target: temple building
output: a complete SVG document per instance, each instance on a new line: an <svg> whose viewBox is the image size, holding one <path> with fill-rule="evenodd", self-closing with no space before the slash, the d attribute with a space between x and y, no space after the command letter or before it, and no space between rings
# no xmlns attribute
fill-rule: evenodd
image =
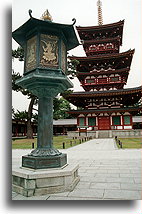
<svg viewBox="0 0 142 214"><path fill-rule="evenodd" d="M101 1L99 0L97 1L98 8L98 26L76 27L86 55L85 57L81 57L73 56L69 58L72 60L77 60L80 62L77 66L77 77L80 81L81 85L85 91L79 92L74 92L70 94L64 94L64 97L71 103L78 107L77 110L73 110L69 112L77 117L77 128L79 132L95 131L100 130L132 130L132 116L136 115L140 112L141 108L139 104L138 104L141 98L142 90L141 86L133 88L124 89L125 84L126 85L131 66L132 61L135 50L129 50L125 52L120 53L120 47L122 43L124 20L115 23L107 24L103 24L101 5Z"/></svg>

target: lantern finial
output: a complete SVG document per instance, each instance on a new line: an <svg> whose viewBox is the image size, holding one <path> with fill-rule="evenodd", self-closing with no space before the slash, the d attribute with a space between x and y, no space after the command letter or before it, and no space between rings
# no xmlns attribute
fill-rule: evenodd
<svg viewBox="0 0 142 214"><path fill-rule="evenodd" d="M46 10L42 15L41 19L47 21L45 20L49 21L53 21L52 17L47 8Z"/></svg>

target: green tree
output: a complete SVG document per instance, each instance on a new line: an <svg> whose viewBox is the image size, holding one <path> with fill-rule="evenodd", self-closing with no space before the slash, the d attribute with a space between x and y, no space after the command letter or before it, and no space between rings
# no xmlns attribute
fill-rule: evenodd
<svg viewBox="0 0 142 214"><path fill-rule="evenodd" d="M77 72L76 68L79 63L79 61L77 60L70 60L68 57L67 64L67 70L66 75L68 75L70 79L74 79L76 77L77 73Z"/></svg>
<svg viewBox="0 0 142 214"><path fill-rule="evenodd" d="M14 110L13 119L18 120L22 120L26 121L28 116L28 112L26 111L21 111L21 113L18 109L16 113Z"/></svg>
<svg viewBox="0 0 142 214"><path fill-rule="evenodd" d="M137 114L136 116L142 116L142 103L141 99L135 104L134 105L135 107L139 107L140 109L140 110Z"/></svg>
<svg viewBox="0 0 142 214"><path fill-rule="evenodd" d="M21 111L17 110L16 113L13 107L12 108L12 118L19 121L20 120L24 121L22 120L27 121L28 119L28 113L25 109L25 111ZM32 122L37 122L38 114L37 113L33 113L31 118L32 120Z"/></svg>
<svg viewBox="0 0 142 214"><path fill-rule="evenodd" d="M68 115L68 111L72 110L71 109L70 103L65 99L62 97L60 98L55 98L53 101L54 108L52 109L54 109L53 112L53 118L57 120L58 119L68 119L73 117L69 114Z"/></svg>
<svg viewBox="0 0 142 214"><path fill-rule="evenodd" d="M12 58L15 59L13 58L18 58L20 62L21 61L24 61L24 50L20 45L16 50L12 50Z"/></svg>
<svg viewBox="0 0 142 214"><path fill-rule="evenodd" d="M22 76L18 73L14 72L14 70L12 70L12 90L17 91L15 92L20 92L24 95L27 95L28 97L29 100L30 98L30 103L28 108L27 123L27 138L29 139L33 138L33 131L31 121L32 117L32 113L34 104L38 103L37 102L37 97L28 91L29 90L24 89L16 84L15 85L16 80L20 79ZM13 58L17 58L21 61L25 60L24 59L24 54L23 49L19 47L17 50L13 50L12 52L12 56Z"/></svg>

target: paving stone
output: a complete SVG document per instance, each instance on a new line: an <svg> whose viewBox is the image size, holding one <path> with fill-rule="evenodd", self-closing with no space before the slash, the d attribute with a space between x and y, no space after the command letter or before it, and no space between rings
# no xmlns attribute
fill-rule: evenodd
<svg viewBox="0 0 142 214"><path fill-rule="evenodd" d="M142 201L142 190L140 191L138 191L140 195Z"/></svg>
<svg viewBox="0 0 142 214"><path fill-rule="evenodd" d="M108 183L104 182L106 183L91 183L90 188L99 189L120 189L120 183Z"/></svg>
<svg viewBox="0 0 142 214"><path fill-rule="evenodd" d="M142 183L142 178L134 178L134 182L137 183Z"/></svg>
<svg viewBox="0 0 142 214"><path fill-rule="evenodd" d="M83 187L83 189L87 188L88 189L89 188L91 183L89 182L79 182L76 186L75 188L78 189L82 189Z"/></svg>
<svg viewBox="0 0 142 214"><path fill-rule="evenodd" d="M49 199L49 195L39 196L26 197L22 195L18 194L17 196L12 199L13 200L47 200L48 197Z"/></svg>
<svg viewBox="0 0 142 214"><path fill-rule="evenodd" d="M135 168L140 169L137 165L137 167L135 166L131 166L131 164L127 165L118 165L119 170L120 169L124 169L122 170L126 169L130 170L134 170L137 169Z"/></svg>
<svg viewBox="0 0 142 214"><path fill-rule="evenodd" d="M97 174L96 174L95 178L107 178L108 177L115 178L119 177L119 174L115 173L111 173L110 175L109 173L103 174L99 173Z"/></svg>
<svg viewBox="0 0 142 214"><path fill-rule="evenodd" d="M81 173L87 172L85 171L87 170L83 168L79 168L78 172Z"/></svg>
<svg viewBox="0 0 142 214"><path fill-rule="evenodd" d="M93 180L93 182L97 182L95 183L102 182L106 182L106 178L104 177L95 177Z"/></svg>
<svg viewBox="0 0 142 214"><path fill-rule="evenodd" d="M116 169L112 170L107 170L108 173L119 173L123 174L124 173L130 173L130 170L126 169L128 170L123 169L125 170L119 169L114 170Z"/></svg>
<svg viewBox="0 0 142 214"><path fill-rule="evenodd" d="M136 178L141 178L142 176L141 174L134 174L130 173L132 174L128 173L130 174L125 173L127 174L123 173L125 174L120 174L120 177L127 177L131 178L129 177Z"/></svg>
<svg viewBox="0 0 142 214"><path fill-rule="evenodd" d="M93 169L89 169L85 172L89 173L93 172L91 173L103 173L101 174L106 173L107 173L107 170L102 170L98 169L94 170Z"/></svg>
<svg viewBox="0 0 142 214"><path fill-rule="evenodd" d="M121 183L129 183L133 184L134 183L134 179L132 178L125 178L127 177L123 178L113 178L109 177L111 178L106 178L106 182L110 182Z"/></svg>
<svg viewBox="0 0 142 214"><path fill-rule="evenodd" d="M85 176L90 177L95 177L96 175L96 173L92 173L94 172L90 173L84 172L86 173L79 173L79 176L83 176L87 177Z"/></svg>
<svg viewBox="0 0 142 214"><path fill-rule="evenodd" d="M101 200L94 197L88 197L90 198L83 197L85 198L81 197L61 197L51 196L46 200Z"/></svg>
<svg viewBox="0 0 142 214"><path fill-rule="evenodd" d="M141 149L121 150L115 149L113 139L94 139L87 142L71 148L70 149L60 150L62 152L67 153L68 157L68 163L73 164L79 164L79 169L80 181L72 192L67 192L52 194L48 194L44 196L25 197L19 194L13 193L13 200L141 200L141 191L140 187L141 179ZM13 168L21 165L21 156L30 153L31 150L12 150L13 164Z"/></svg>
<svg viewBox="0 0 142 214"><path fill-rule="evenodd" d="M141 196L139 192L140 191L136 191L122 190L105 190L104 197L106 199L114 199L129 200L141 200Z"/></svg>
<svg viewBox="0 0 142 214"><path fill-rule="evenodd" d="M132 169L129 171L132 173L139 173L137 174L141 173L141 170L139 169L140 170Z"/></svg>
<svg viewBox="0 0 142 214"><path fill-rule="evenodd" d="M49 195L53 196L51 195L56 196L61 196L65 197L63 196L67 197L69 193L69 191L64 192L51 194Z"/></svg>
<svg viewBox="0 0 142 214"><path fill-rule="evenodd" d="M117 166L107 165L105 166L101 166L100 165L99 170L105 170L103 169L110 170L118 170L118 167Z"/></svg>
<svg viewBox="0 0 142 214"><path fill-rule="evenodd" d="M121 184L121 189L126 190L137 190L141 191L142 189L142 184L130 184L126 183L124 184L125 183Z"/></svg>
<svg viewBox="0 0 142 214"><path fill-rule="evenodd" d="M106 165L111 166L118 166L118 162L115 162L114 159L112 163L112 161L108 161L107 160L99 162L95 162L92 164L96 165L94 164L102 166L108 166Z"/></svg>
<svg viewBox="0 0 142 214"><path fill-rule="evenodd" d="M80 181L91 182L93 182L95 179L95 177L84 176L80 176Z"/></svg>
<svg viewBox="0 0 142 214"><path fill-rule="evenodd" d="M87 170L98 170L99 169L98 165L96 168L96 166L92 167L94 166L87 167L81 166L80 169L81 171L81 169L86 171Z"/></svg>
<svg viewBox="0 0 142 214"><path fill-rule="evenodd" d="M70 192L68 196L71 197L73 196L74 197L90 198L93 197L102 199L103 198L104 190L102 190L94 189L96 190L92 189L75 189L74 191Z"/></svg>

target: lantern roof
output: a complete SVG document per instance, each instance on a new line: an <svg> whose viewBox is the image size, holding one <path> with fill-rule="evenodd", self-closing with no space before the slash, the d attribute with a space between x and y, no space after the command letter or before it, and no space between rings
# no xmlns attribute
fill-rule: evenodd
<svg viewBox="0 0 142 214"><path fill-rule="evenodd" d="M40 20L32 17L30 13L30 19L22 25L12 33L12 36L17 43L18 43L22 46L24 46L25 41L32 35L35 35L35 33L42 32L50 34L54 34L58 36L62 36L66 41L66 44L67 50L73 49L79 45L79 41L78 40L74 29L74 25L76 21L77 20L73 19L72 18L73 24L63 24L52 22L48 20Z"/></svg>

